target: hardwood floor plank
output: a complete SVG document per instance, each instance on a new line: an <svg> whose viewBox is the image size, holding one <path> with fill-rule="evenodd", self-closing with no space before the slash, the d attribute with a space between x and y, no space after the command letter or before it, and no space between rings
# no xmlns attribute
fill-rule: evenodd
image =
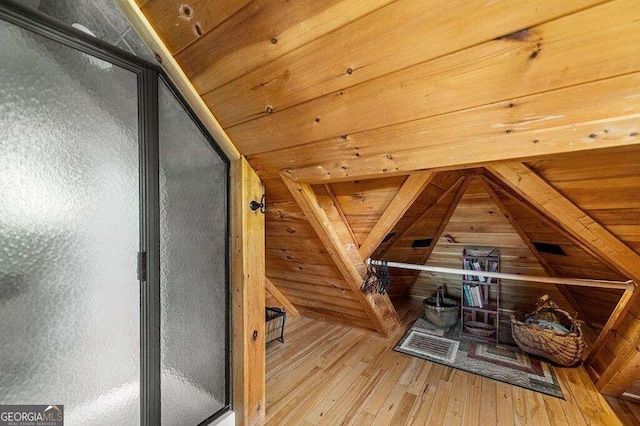
<svg viewBox="0 0 640 426"><path fill-rule="evenodd" d="M533 424L530 418L528 403L527 399L525 395L525 390L520 387L510 386L512 395L512 403L514 419L514 423L519 426L524 425L528 425Z"/></svg>
<svg viewBox="0 0 640 426"><path fill-rule="evenodd" d="M501 382L496 382L497 406L497 420L496 424L500 426L505 425L515 425L514 414L515 409L512 394L512 386Z"/></svg>
<svg viewBox="0 0 640 426"><path fill-rule="evenodd" d="M406 392L405 392L391 421L389 424L398 425L406 423L408 417L417 399L416 395Z"/></svg>
<svg viewBox="0 0 640 426"><path fill-rule="evenodd" d="M545 426L546 425L550 426L551 424L548 413L547 414L545 403L542 394L533 391L527 390L523 390L527 399L528 409L530 413L530 417L532 424Z"/></svg>
<svg viewBox="0 0 640 426"><path fill-rule="evenodd" d="M416 373L409 384L407 391L417 396L421 395L426 385L427 385L426 380L431 369L432 363L421 363Z"/></svg>
<svg viewBox="0 0 640 426"><path fill-rule="evenodd" d="M351 404L351 407L344 419L344 423L349 425L358 423L359 419L366 418L371 414L365 412L366 405L371 398L384 381L388 373L382 370L377 370L370 378L358 399Z"/></svg>
<svg viewBox="0 0 640 426"><path fill-rule="evenodd" d="M471 425L490 424L492 423L481 422L481 406L484 402L485 396L482 392L481 385L482 387L482 377L475 375L468 376L468 382L467 386L464 390L466 397L462 417L462 425ZM494 391L492 395L496 395Z"/></svg>
<svg viewBox="0 0 640 426"><path fill-rule="evenodd" d="M414 410L409 417L408 422L411 426L425 425L431 409L433 405L435 399L437 388L428 384L427 384L420 397L418 403L414 408Z"/></svg>
<svg viewBox="0 0 640 426"><path fill-rule="evenodd" d="M428 415L425 424L432 425L445 425L444 421L446 416L446 412L450 391L451 393L451 383L442 379L439 383L435 397Z"/></svg>
<svg viewBox="0 0 640 426"><path fill-rule="evenodd" d="M444 421L444 425L458 425L462 424L462 419L464 411L467 394L467 388L469 375L463 373L459 370L456 370L453 374L451 385L452 390L449 396L449 400L446 409L446 415Z"/></svg>
<svg viewBox="0 0 640 426"><path fill-rule="evenodd" d="M407 364L408 364L408 360L397 360L383 383L368 403L365 410L372 414L377 415L389 396Z"/></svg>
<svg viewBox="0 0 640 426"><path fill-rule="evenodd" d="M549 418L549 423L553 426L559 425L574 424L569 422L565 414L564 408L559 399L548 395L544 395L542 396L545 408Z"/></svg>
<svg viewBox="0 0 640 426"><path fill-rule="evenodd" d="M351 369L349 373L329 391L327 395L316 405L306 418L307 421L314 424L319 424L325 414L348 389L352 384L360 375L363 372L367 365L361 362Z"/></svg>
<svg viewBox="0 0 640 426"><path fill-rule="evenodd" d="M398 382L394 386L378 412L377 411L376 417L372 425L377 426L392 424L392 420L401 403L402 398L406 392L407 387Z"/></svg>
<svg viewBox="0 0 640 426"><path fill-rule="evenodd" d="M322 425L329 425L342 424L344 419L345 419L352 404L355 404L359 397L364 391L364 389L368 381L366 377L360 375L351 385L338 401L325 414L319 424Z"/></svg>
<svg viewBox="0 0 640 426"><path fill-rule="evenodd" d="M579 425L622 425L611 406L618 409L625 424L637 425L631 419L637 407L630 407L625 400L610 404L596 390L582 367L554 369L567 400L552 397L393 351L394 346L422 310L420 300L397 300L396 308L404 326L387 339L351 328L301 317L287 321L286 344L267 346L267 370L266 425L447 425Z"/></svg>
<svg viewBox="0 0 640 426"><path fill-rule="evenodd" d="M497 424L497 392L496 388L497 382L482 376L481 380L482 402L480 414L480 425L484 425Z"/></svg>

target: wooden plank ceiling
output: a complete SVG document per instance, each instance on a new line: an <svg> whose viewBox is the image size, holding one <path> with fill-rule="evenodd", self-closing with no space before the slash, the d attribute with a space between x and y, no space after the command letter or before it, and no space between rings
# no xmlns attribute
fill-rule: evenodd
<svg viewBox="0 0 640 426"><path fill-rule="evenodd" d="M483 0L310 0L299 2L276 0L135 0L235 145L263 180L269 205L266 224L267 276L302 315L343 323L386 334L398 320L388 310L388 299L365 298L355 285L367 256L440 265L458 265L460 247L468 243L503 246L503 269L561 276L640 280L640 257L640 54L640 11L636 0L531 0L526 7L507 0L487 2ZM604 324L619 296L617 292L558 288L510 283L504 295L514 308L546 289L575 309L596 328ZM629 315L623 315L593 363L596 376L604 374L614 355L628 355L638 343L632 332L640 329L638 294L634 295ZM425 295L436 278L398 272L392 295ZM540 252L533 243L556 244L563 249L565 256ZM433 240L421 248L412 247L414 240Z"/></svg>

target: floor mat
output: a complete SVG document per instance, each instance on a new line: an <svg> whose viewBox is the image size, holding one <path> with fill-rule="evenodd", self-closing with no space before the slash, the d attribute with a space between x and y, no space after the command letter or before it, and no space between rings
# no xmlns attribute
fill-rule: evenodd
<svg viewBox="0 0 640 426"><path fill-rule="evenodd" d="M461 328L459 324L449 330L444 330L436 327L429 323L425 318L420 316L395 347L395 351L442 364L503 382L560 398L564 399L563 394L551 365L540 358L522 352L518 347L507 344L498 345L466 337L461 338Z"/></svg>

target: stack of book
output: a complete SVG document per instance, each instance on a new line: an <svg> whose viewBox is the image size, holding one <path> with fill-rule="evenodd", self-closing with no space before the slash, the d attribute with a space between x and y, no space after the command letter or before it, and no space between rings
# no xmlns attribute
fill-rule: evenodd
<svg viewBox="0 0 640 426"><path fill-rule="evenodd" d="M469 307L475 307L484 308L482 293L480 287L476 285L472 286L465 284L463 287L464 294L466 305Z"/></svg>
<svg viewBox="0 0 640 426"><path fill-rule="evenodd" d="M470 270L495 272L497 271L498 263L495 261L487 261L483 264L478 261L465 260L465 269ZM476 276L468 275L464 277L466 280L490 283L498 282L496 278L487 278L480 276Z"/></svg>
<svg viewBox="0 0 640 426"><path fill-rule="evenodd" d="M484 292L489 290L479 285L471 285L468 283L463 286L463 290L466 306L471 307L485 308L483 293ZM496 272L498 267L498 261L483 260L470 260L468 259L464 261L464 269L472 271L483 271ZM497 279L473 275L465 275L465 281L475 281L479 284L492 284L497 283Z"/></svg>

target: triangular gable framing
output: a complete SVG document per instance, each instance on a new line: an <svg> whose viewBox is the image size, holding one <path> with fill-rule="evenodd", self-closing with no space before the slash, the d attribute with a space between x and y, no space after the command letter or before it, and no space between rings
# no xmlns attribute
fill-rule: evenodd
<svg viewBox="0 0 640 426"><path fill-rule="evenodd" d="M513 227L550 275L555 275L552 269L535 248L526 234L495 193L493 186L497 186L516 201L521 202L512 192L524 199L531 209L593 257L635 282L640 282L640 256L628 247L521 162L488 165L480 179L487 192L510 222ZM377 222L361 247L354 243L353 234L337 233L309 185L295 182L283 174L281 176L346 279L351 285L354 293L362 295L359 285L364 276L363 263L399 221L436 175L431 172L416 172L408 178ZM397 315L387 296L375 299L364 295L360 300L380 334L388 335L398 326ZM587 361L595 359L633 302L638 298L638 294L629 289L623 295L590 352ZM456 194L434 235L433 241L422 263L426 262L466 189L467 178L462 177L454 183L446 195L458 187ZM331 199L332 207L347 231L350 227L334 195ZM582 311L569 292L559 286L560 290L576 309ZM444 195L431 206L431 209L443 201Z"/></svg>

